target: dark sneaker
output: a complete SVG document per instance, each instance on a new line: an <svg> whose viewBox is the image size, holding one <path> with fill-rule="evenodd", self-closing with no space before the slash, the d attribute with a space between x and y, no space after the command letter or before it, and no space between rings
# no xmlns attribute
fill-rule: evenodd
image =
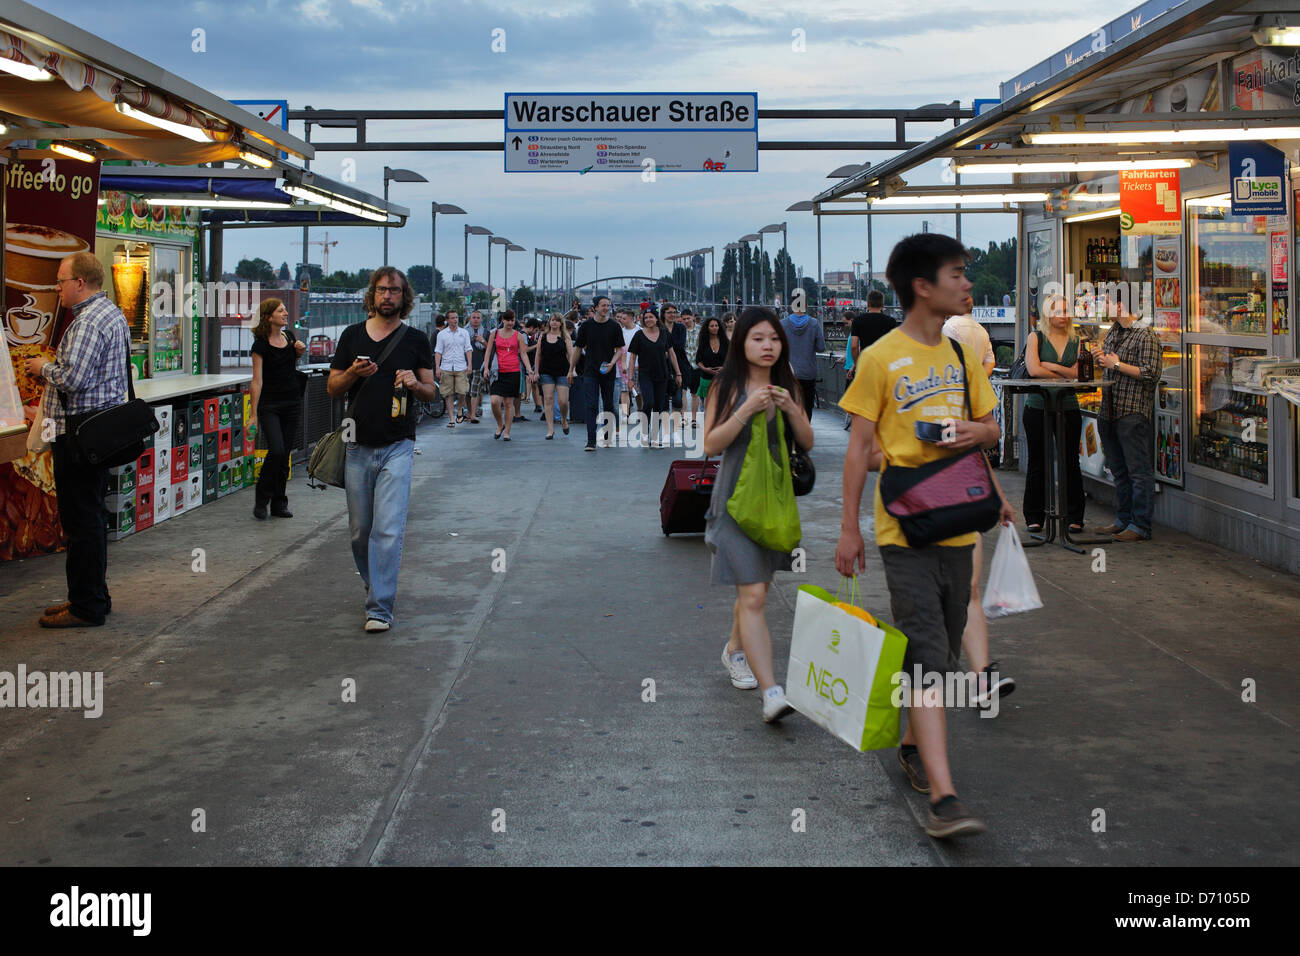
<svg viewBox="0 0 1300 956"><path fill-rule="evenodd" d="M257 502L253 510L253 516L260 520L267 520L267 504L263 502Z"/></svg>
<svg viewBox="0 0 1300 956"><path fill-rule="evenodd" d="M920 793L929 793L931 788L918 750L913 749L905 753L901 747L898 753L899 761L913 788Z"/></svg>
<svg viewBox="0 0 1300 956"><path fill-rule="evenodd" d="M1016 683L1014 678L1000 674L1000 662L994 662L990 663L977 677L976 690L972 699L973 703L982 708L988 707L993 699L1008 696L1016 689Z"/></svg>
<svg viewBox="0 0 1300 956"><path fill-rule="evenodd" d="M596 452L596 447L593 443L589 443L584 446L584 451L589 452Z"/></svg>
<svg viewBox="0 0 1300 956"><path fill-rule="evenodd" d="M970 814L956 796L950 795L943 798L936 804L930 805L925 831L930 836L936 838L945 838L962 835L973 835L985 832L986 828L984 823Z"/></svg>

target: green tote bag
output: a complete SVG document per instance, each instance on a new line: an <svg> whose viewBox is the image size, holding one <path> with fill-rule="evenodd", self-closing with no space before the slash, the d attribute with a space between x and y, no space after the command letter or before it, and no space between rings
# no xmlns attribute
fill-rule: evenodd
<svg viewBox="0 0 1300 956"><path fill-rule="evenodd" d="M766 414L760 413L753 419L750 438L735 489L727 503L727 511L748 537L763 548L790 553L798 544L801 536L801 526L793 488L782 414L775 417L778 436L778 451L775 460L768 446Z"/></svg>

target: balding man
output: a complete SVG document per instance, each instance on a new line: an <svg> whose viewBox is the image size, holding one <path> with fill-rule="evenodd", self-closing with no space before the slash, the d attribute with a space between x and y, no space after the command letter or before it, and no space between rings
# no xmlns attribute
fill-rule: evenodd
<svg viewBox="0 0 1300 956"><path fill-rule="evenodd" d="M67 538L66 565L68 601L48 607L39 621L41 627L58 628L101 626L112 607L106 581L107 545L104 504L107 467L90 464L81 454L73 437L77 427L93 413L126 402L130 330L122 313L103 293L104 267L89 251L66 257L60 264L56 278L61 306L72 314L53 361L38 357L28 359L28 374L41 377L55 392L44 405L53 421L53 462L59 517Z"/></svg>

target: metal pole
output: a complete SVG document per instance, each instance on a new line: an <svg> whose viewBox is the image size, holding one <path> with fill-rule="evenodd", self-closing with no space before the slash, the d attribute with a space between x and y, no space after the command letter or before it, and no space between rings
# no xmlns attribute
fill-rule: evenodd
<svg viewBox="0 0 1300 956"><path fill-rule="evenodd" d="M820 220L821 216L819 207L814 209L816 218L817 232L817 275L815 279L815 286L818 303L818 316L821 317L824 311L824 304L821 299L822 293L822 278L823 274L822 261L822 249L821 226Z"/></svg>
<svg viewBox="0 0 1300 956"><path fill-rule="evenodd" d="M868 244L868 272L869 276L868 291L868 295L874 288L873 242L872 227L872 221L870 209L869 207L866 216L867 222Z"/></svg>
<svg viewBox="0 0 1300 956"><path fill-rule="evenodd" d="M710 257L710 276L711 304L716 310L717 300L716 264L715 247L711 247L709 251Z"/></svg>
<svg viewBox="0 0 1300 956"><path fill-rule="evenodd" d="M468 239L469 233L467 225L464 231L464 265L462 278L463 282L466 299L466 308L472 311L472 300L469 298L470 294L468 271Z"/></svg>
<svg viewBox="0 0 1300 956"><path fill-rule="evenodd" d="M758 279L762 286L762 292L760 296L761 304L766 304L765 300L767 291L762 276L762 266L765 254L764 249L764 233L759 233L760 245L760 253L758 267Z"/></svg>
<svg viewBox="0 0 1300 956"><path fill-rule="evenodd" d="M747 243L742 243L742 248L745 261L741 273L741 302L747 301L746 288L746 274L749 270L749 265L748 248ZM738 249L738 258L741 252Z"/></svg>
<svg viewBox="0 0 1300 956"><path fill-rule="evenodd" d="M434 312L437 313L437 281L436 258L436 227L437 201L432 202L432 215L431 219L432 223L431 234L431 299L433 304Z"/></svg>
<svg viewBox="0 0 1300 956"><path fill-rule="evenodd" d="M383 232L383 252L382 265L388 266L388 226L386 220L382 228ZM385 175L384 182L384 198L385 208L388 205L389 181ZM385 215L387 219L387 213Z"/></svg>
<svg viewBox="0 0 1300 956"><path fill-rule="evenodd" d="M487 255L487 283L489 292L489 296L493 296L493 287L491 281L491 241L493 237L488 236Z"/></svg>
<svg viewBox="0 0 1300 956"><path fill-rule="evenodd" d="M782 222L783 244L783 253L787 256L783 263L782 271L783 287L783 306L788 309L789 305L788 279L789 265L788 249L786 231L786 223Z"/></svg>

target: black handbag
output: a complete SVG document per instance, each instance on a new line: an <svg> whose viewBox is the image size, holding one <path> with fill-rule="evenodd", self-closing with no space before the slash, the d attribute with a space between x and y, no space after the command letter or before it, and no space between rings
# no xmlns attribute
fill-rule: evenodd
<svg viewBox="0 0 1300 956"><path fill-rule="evenodd" d="M789 458L793 490L794 496L803 496L809 494L814 488L816 477L816 470L809 454L798 447L792 436L790 444L790 451Z"/></svg>
<svg viewBox="0 0 1300 956"><path fill-rule="evenodd" d="M1026 356L1027 344L1027 340L1019 356L1012 365L1009 370L1008 378L1015 380L1022 380L1031 378L1027 368ZM1040 334L1036 329L1030 332L1030 336ZM1039 343L1041 355L1041 340Z"/></svg>
<svg viewBox="0 0 1300 956"><path fill-rule="evenodd" d="M93 466L114 467L124 465L136 460L145 449L145 443L160 427L152 407L142 399L135 398L130 359L130 343L128 337L126 375L129 397L127 402L89 414L76 425L73 436L82 456Z"/></svg>
<svg viewBox="0 0 1300 956"><path fill-rule="evenodd" d="M309 375L296 367L297 359L296 354L294 360L295 366L293 370L300 397L305 394L309 381ZM289 347L293 348L297 340L293 332L286 326L284 331Z"/></svg>
<svg viewBox="0 0 1300 956"><path fill-rule="evenodd" d="M918 549L961 534L986 531L997 525L1001 512L1001 498L993 482L987 459L981 448L973 448L962 453L917 467L909 467L887 464L879 480L882 504L887 512L898 521L910 546ZM960 347L954 340L949 339L963 367L963 388L967 410L972 414L968 380Z"/></svg>

